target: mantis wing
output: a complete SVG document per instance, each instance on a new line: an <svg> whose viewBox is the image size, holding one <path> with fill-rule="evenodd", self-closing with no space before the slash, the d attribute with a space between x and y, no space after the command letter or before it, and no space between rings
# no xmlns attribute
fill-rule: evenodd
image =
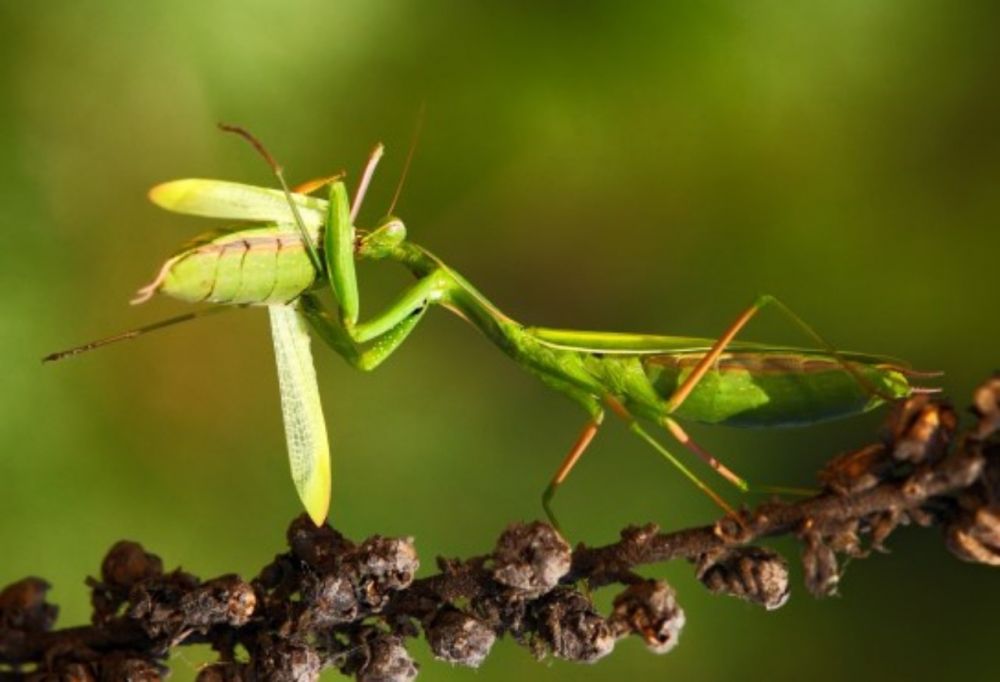
<svg viewBox="0 0 1000 682"><path fill-rule="evenodd" d="M206 217L258 222L275 222L294 225L295 219L283 191L226 181L203 179L181 179L156 185L149 192L150 201L163 208L175 212ZM291 195L307 228L317 228L324 224L327 211L327 201L295 192Z"/></svg>
<svg viewBox="0 0 1000 682"><path fill-rule="evenodd" d="M328 440L312 358L306 320L295 303L287 305L272 305L268 307L272 331L281 397L282 411L292 477L299 496L313 522L318 526L325 521L329 507L331 488L331 476Z"/></svg>
<svg viewBox="0 0 1000 682"><path fill-rule="evenodd" d="M717 339L613 332L598 332L531 327L529 331L545 344L564 349L607 354L640 355L672 354L677 355L707 353L715 343ZM735 353L741 352L762 353L788 353L802 355L830 355L827 350L820 348L807 348L734 340L727 345L727 351ZM889 364L901 367L908 366L904 361L887 356L841 351L837 352L845 360L867 364Z"/></svg>

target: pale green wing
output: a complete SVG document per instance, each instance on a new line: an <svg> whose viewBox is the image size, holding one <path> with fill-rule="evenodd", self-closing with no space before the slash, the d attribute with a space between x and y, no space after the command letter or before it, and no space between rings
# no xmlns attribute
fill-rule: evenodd
<svg viewBox="0 0 1000 682"><path fill-rule="evenodd" d="M299 496L313 522L318 526L325 521L329 508L331 489L331 477L328 439L311 352L307 321L300 312L297 302L287 305L273 305L268 307L272 331L280 390L282 411L292 477Z"/></svg>
<svg viewBox="0 0 1000 682"><path fill-rule="evenodd" d="M156 185L149 192L150 201L163 208L175 212L206 217L257 222L275 222L294 225L294 216L283 192L279 190L226 181L206 179L180 179ZM328 201L305 195L292 193L292 198L298 208L305 225L310 228L317 228L325 223Z"/></svg>
<svg viewBox="0 0 1000 682"><path fill-rule="evenodd" d="M531 326L528 331L545 344L562 349L611 355L618 354L625 355L694 354L708 352L717 339L631 333L601 332L557 329ZM805 355L829 355L827 350L819 348L807 348L733 340L726 348L731 352L786 353ZM846 360L868 364L889 364L907 367L906 362L887 356L846 351L838 351L839 355Z"/></svg>

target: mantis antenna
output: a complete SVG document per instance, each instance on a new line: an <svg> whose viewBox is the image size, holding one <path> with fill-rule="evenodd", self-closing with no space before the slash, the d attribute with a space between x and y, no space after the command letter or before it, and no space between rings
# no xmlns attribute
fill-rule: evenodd
<svg viewBox="0 0 1000 682"><path fill-rule="evenodd" d="M408 174L418 141L422 130L426 112L426 100L420 104L411 140L410 145L398 185L386 215L392 215L402 191L403 186Z"/></svg>

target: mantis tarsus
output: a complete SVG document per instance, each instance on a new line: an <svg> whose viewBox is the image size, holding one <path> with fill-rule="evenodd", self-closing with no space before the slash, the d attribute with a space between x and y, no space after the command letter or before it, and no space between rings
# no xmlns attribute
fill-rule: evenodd
<svg viewBox="0 0 1000 682"><path fill-rule="evenodd" d="M597 433L607 409L624 420L628 428L669 461L727 513L735 514L730 506L645 429L640 419L660 425L729 482L746 492L748 484L688 436L678 421L757 427L804 425L857 414L925 389L910 385L910 377L921 376L896 359L881 356L838 351L774 296L759 296L717 339L565 330L522 325L503 313L465 279L424 248L409 241L404 223L390 213L369 231L354 226L368 183L383 152L380 144L369 160L352 202L341 176L319 179L289 191L279 165L256 139L241 128L223 127L248 139L269 162L282 188L278 190L216 180L188 179L163 183L149 191L153 203L175 212L253 223L202 236L166 261L154 281L139 291L134 303L145 301L157 292L190 302L268 306L278 366L284 419L293 479L302 502L317 525L326 518L331 493L327 437L309 345L307 326L350 364L363 371L373 371L399 347L433 304L446 308L471 324L520 366L583 407L588 419L542 496L544 510L554 523L551 499ZM355 260L395 261L418 280L382 312L362 322ZM796 348L733 340L756 313L768 305L780 311L816 343L817 348ZM222 308L210 308L46 357L56 359ZM338 308L334 314L325 309L317 294L328 283ZM308 195L329 185L328 202Z"/></svg>

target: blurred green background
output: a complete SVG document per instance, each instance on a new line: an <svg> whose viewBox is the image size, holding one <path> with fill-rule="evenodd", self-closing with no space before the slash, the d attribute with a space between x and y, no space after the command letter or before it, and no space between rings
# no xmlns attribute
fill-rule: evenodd
<svg viewBox="0 0 1000 682"><path fill-rule="evenodd" d="M0 584L33 573L51 580L64 625L84 622L89 613L83 581L115 539L130 538L204 578L229 571L251 574L281 548L285 525L299 510L287 470L266 315L258 309L205 320L53 366L38 364L47 352L189 309L163 297L134 309L126 301L174 248L209 224L159 212L144 199L148 186L167 179L199 175L271 184L266 168L245 145L214 130L216 120L242 122L269 143L295 181L345 168L356 175L373 143L389 147L360 222L368 225L383 213L395 187L421 101L428 106L423 134L399 207L413 239L436 251L518 320L555 326L713 336L761 291L780 296L841 347L906 357L919 367L947 370L943 385L960 405L997 364L995 299L1000 207L1000 48L997 4L906 1L673 3L241 2L2 2L0 133L4 243L0 251L3 375L0 471ZM352 372L331 352L315 347L334 454L333 524L354 538L375 532L415 536L428 572L435 556L486 552L507 521L540 517L539 494L584 420L578 408L525 374L458 320L436 311L391 361L371 376ZM773 679L987 679L994 668L1000 573L954 560L936 532L901 531L891 539L892 554L850 565L839 598L816 602L804 593L797 568L792 601L775 614L705 592L684 564L654 567L675 585L689 618L678 649L660 658L630 640L594 667L536 661L509 640L500 643L478 673L432 662L423 643L413 645L428 680L732 679L748 675ZM655 521L668 528L706 522L717 510L613 420L567 483L556 504L573 539L604 544L629 522ZM825 457L871 439L881 414L803 430L752 432L692 427L692 432L752 481L806 486ZM386 266L363 271L363 305L370 311L409 280ZM797 330L766 314L746 337L801 344ZM206 652L184 650L173 659L177 680L190 679Z"/></svg>

